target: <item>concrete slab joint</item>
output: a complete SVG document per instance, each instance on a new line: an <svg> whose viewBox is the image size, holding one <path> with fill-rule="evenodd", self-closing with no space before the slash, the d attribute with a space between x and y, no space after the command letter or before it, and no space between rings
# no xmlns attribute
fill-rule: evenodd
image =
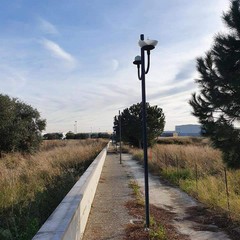
<svg viewBox="0 0 240 240"><path fill-rule="evenodd" d="M37 233L33 238L33 240L79 240L82 238L86 225L94 197L106 157L107 151L109 143L99 154L78 181L69 192L43 225Z"/></svg>

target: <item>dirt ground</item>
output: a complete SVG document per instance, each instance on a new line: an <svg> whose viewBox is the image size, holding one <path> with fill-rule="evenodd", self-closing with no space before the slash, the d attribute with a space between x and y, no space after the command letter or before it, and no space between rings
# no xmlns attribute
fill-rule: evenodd
<svg viewBox="0 0 240 240"><path fill-rule="evenodd" d="M235 224L230 219L219 212L215 212L207 208L202 204L179 189L163 181L158 177L149 174L149 192L151 208L150 216L155 216L156 220L163 225L166 230L166 235L169 240L173 239L210 240L226 240L231 239L235 240L240 239L240 232ZM132 159L131 155L126 154L123 159L127 169L134 178L140 187L142 194L144 191L144 175L143 167L134 160ZM128 239L150 239L146 232L142 232L142 228L138 229L137 226L128 226L127 235ZM142 206L137 206L138 208L132 203L127 205L130 213L134 216L141 212L141 217L144 218L144 210ZM143 234L143 238L139 238L138 234Z"/></svg>
<svg viewBox="0 0 240 240"><path fill-rule="evenodd" d="M153 205L150 205L150 214L152 219L153 217L155 223L150 225L150 231L157 231L158 225L162 226L165 231L165 234L160 238L156 236L156 237L151 236L150 232L145 230L144 225L144 223L130 224L127 226L126 231L126 240L137 240L156 239L160 239L165 240L163 239L176 240L187 240L191 239L186 235L182 234L173 226L172 222L174 218L174 214L170 212L163 209L158 208ZM127 203L126 206L129 212L129 214L138 219L144 219L145 215L145 209L143 205L139 204L138 204L136 200L132 200Z"/></svg>
<svg viewBox="0 0 240 240"><path fill-rule="evenodd" d="M195 229L197 231L217 231L216 226L220 229L227 232L231 240L240 240L240 230L238 226L227 216L221 213L217 213L217 212L206 207L192 207L188 209L189 217L186 219L199 223ZM175 218L175 214L169 211L150 205L150 214L155 220L159 224L163 226L166 231L166 239L171 240L190 240L189 236L180 233L175 227L173 222ZM150 238L149 233L145 231L143 223L140 222L135 224L129 224L126 228L126 240L133 240L156 239L160 238ZM130 215L137 219L142 219L144 222L145 214L145 210L144 205L138 204L136 200L133 200L126 203L126 206L128 210ZM155 226L152 226L153 230L155 229Z"/></svg>

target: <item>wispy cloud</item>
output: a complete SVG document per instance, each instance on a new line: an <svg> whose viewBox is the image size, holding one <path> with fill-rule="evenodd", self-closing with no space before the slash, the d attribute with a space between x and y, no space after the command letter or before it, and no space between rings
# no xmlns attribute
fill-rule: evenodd
<svg viewBox="0 0 240 240"><path fill-rule="evenodd" d="M118 69L119 65L119 64L118 60L114 59L112 61L112 65L113 71L116 71Z"/></svg>
<svg viewBox="0 0 240 240"><path fill-rule="evenodd" d="M183 65L179 70L176 75L173 81L175 82L179 82L187 79L192 78L195 72L195 59L194 59L192 60L191 60L184 64Z"/></svg>
<svg viewBox="0 0 240 240"><path fill-rule="evenodd" d="M198 91L198 86L193 81L199 75L195 67L196 57L201 56L211 47L214 34L224 29L220 15L228 8L229 0L199 0L191 1L187 0L151 1L152 7L148 7L150 1L124 0L117 2L108 0L109 4L102 4L102 1L94 1L94 5L86 1L79 2L74 0L64 1L48 1L47 12L45 1L34 1L20 0L21 4L9 3L15 1L3 1L2 6L3 12L0 16L0 29L1 33L0 44L0 88L2 92L18 98L35 107L40 111L42 117L47 119L47 132L74 130L74 122L78 120L78 131L88 131L111 130L113 119L119 110L141 101L141 82L137 77L136 67L132 63L133 57L139 54L138 38L141 32L147 37L159 40L159 44L151 54L151 68L146 80L146 96L151 105L157 105L162 108L166 117L166 129L172 130L176 124L194 123L198 120L191 115L192 108L188 103L192 92ZM144 17L139 17L144 11Z"/></svg>
<svg viewBox="0 0 240 240"><path fill-rule="evenodd" d="M73 65L77 64L76 63L76 60L72 55L67 52L56 43L47 39L43 39L42 42L43 46L55 57L59 59L63 60Z"/></svg>
<svg viewBox="0 0 240 240"><path fill-rule="evenodd" d="M39 18L39 22L40 28L45 34L50 34L54 35L58 34L58 30L57 30L56 26L53 25L53 24L46 20L42 18Z"/></svg>

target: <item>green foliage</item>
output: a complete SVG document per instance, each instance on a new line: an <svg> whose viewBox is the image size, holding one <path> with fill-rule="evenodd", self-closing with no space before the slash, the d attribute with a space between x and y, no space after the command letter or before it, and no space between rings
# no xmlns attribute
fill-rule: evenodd
<svg viewBox="0 0 240 240"><path fill-rule="evenodd" d="M240 65L240 10L240 0L232 0L231 3L230 10L223 15L223 20L230 31L226 34L219 34L215 37L213 47L207 52L205 56L197 59L197 68L200 77L195 81L199 84L200 94L193 93L190 104L193 108L193 115L197 116L202 126L202 133L210 137L216 147L222 150L224 154L224 160L228 165L230 167L240 168L240 130L235 128L234 124L240 120Z"/></svg>
<svg viewBox="0 0 240 240"><path fill-rule="evenodd" d="M66 135L66 139L75 139L75 134L73 132L69 131Z"/></svg>
<svg viewBox="0 0 240 240"><path fill-rule="evenodd" d="M156 221L154 217L150 216L150 222L149 239L152 240L167 240L167 237L165 227L163 225Z"/></svg>
<svg viewBox="0 0 240 240"><path fill-rule="evenodd" d="M76 135L75 133L74 139L85 139L89 138L89 134L85 133L77 133Z"/></svg>
<svg viewBox="0 0 240 240"><path fill-rule="evenodd" d="M129 187L132 188L133 192L134 195L136 199L136 203L139 205L143 205L142 206L144 205L143 197L140 190L140 187L136 181L132 180L131 180L129 184Z"/></svg>
<svg viewBox="0 0 240 240"><path fill-rule="evenodd" d="M12 152L16 151L27 152L31 152L36 151L39 147L42 139L41 135L41 131L45 129L46 121L40 118L40 114L37 110L26 104L17 99L11 98L9 96L0 94L0 152Z"/></svg>
<svg viewBox="0 0 240 240"><path fill-rule="evenodd" d="M111 134L105 133L98 133L98 138L110 139L111 136L109 135Z"/></svg>
<svg viewBox="0 0 240 240"><path fill-rule="evenodd" d="M63 138L63 134L61 133L48 133L43 135L44 140L53 140L62 139Z"/></svg>
<svg viewBox="0 0 240 240"><path fill-rule="evenodd" d="M182 180L192 179L192 175L189 169L177 169L173 168L175 169L171 169L165 170L165 169L161 171L162 176L167 179L171 182L178 185L181 179Z"/></svg>
<svg viewBox="0 0 240 240"><path fill-rule="evenodd" d="M150 229L149 236L150 234L150 239L153 240L166 240L168 239L166 234L166 230L165 230L164 226L163 226L159 224L156 229Z"/></svg>
<svg viewBox="0 0 240 240"><path fill-rule="evenodd" d="M4 229L0 228L0 239L10 240L14 238L13 237L10 230L8 229Z"/></svg>
<svg viewBox="0 0 240 240"><path fill-rule="evenodd" d="M110 134L106 133L91 133L93 134L85 133L78 133L74 134L73 132L69 131L66 135L66 139L86 139L90 137L93 138L101 138L108 139L110 138Z"/></svg>
<svg viewBox="0 0 240 240"><path fill-rule="evenodd" d="M122 136L122 140L128 142L132 145L138 147L142 147L142 110L141 103L137 103L123 110L121 114L121 124ZM156 137L160 136L163 131L165 123L165 117L162 109L156 106L150 106L149 103L146 103L147 119L147 129L148 145L150 146L154 144ZM120 131L119 125L120 121L119 116L114 116L114 129L116 132L117 136L119 136L119 129Z"/></svg>

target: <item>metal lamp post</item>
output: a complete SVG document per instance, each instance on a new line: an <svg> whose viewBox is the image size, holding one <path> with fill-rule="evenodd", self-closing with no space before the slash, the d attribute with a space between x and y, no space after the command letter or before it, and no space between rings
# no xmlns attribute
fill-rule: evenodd
<svg viewBox="0 0 240 240"><path fill-rule="evenodd" d="M120 150L119 148L120 154L120 164L122 164L122 147L121 143L122 139L122 131L121 127L122 129L121 122L121 114L119 109L119 144Z"/></svg>
<svg viewBox="0 0 240 240"><path fill-rule="evenodd" d="M149 191L148 172L148 164L147 145L148 147L147 140L147 132L146 111L146 100L145 79L145 74L147 74L149 70L150 66L150 51L155 48L156 44L157 45L158 41L154 40L144 40L144 36L142 33L140 36L139 45L141 49L141 56L136 56L134 61L133 64L137 65L138 73L138 77L142 84L142 122L143 140L144 162L144 167L145 189L145 206L146 224L146 228L149 229L150 224L149 203ZM145 50L147 53L147 68L145 71ZM140 64L141 66L141 74L140 71Z"/></svg>

